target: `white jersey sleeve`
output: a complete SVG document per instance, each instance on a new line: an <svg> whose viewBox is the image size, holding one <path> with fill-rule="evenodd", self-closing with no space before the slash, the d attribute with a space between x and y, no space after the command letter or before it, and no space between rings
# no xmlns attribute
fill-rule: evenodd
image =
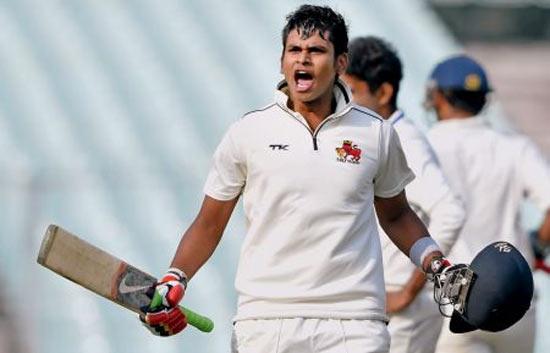
<svg viewBox="0 0 550 353"><path fill-rule="evenodd" d="M525 138L525 143L521 153L519 163L517 163L518 171L521 175L524 185L524 189L528 197L533 200L540 210L544 212L550 209L550 167L547 161L536 146L531 142Z"/></svg>
<svg viewBox="0 0 550 353"><path fill-rule="evenodd" d="M374 194L379 197L386 198L390 198L395 196L404 190L405 186L414 179L414 174L408 165L399 138L392 125L385 121L381 127L379 153L379 168L374 180Z"/></svg>
<svg viewBox="0 0 550 353"><path fill-rule="evenodd" d="M224 201L234 199L241 193L246 181L246 164L243 151L239 146L238 132L239 122L235 122L229 129L218 146L214 154L211 168L204 187L204 193L209 196L215 199Z"/></svg>
<svg viewBox="0 0 550 353"><path fill-rule="evenodd" d="M406 191L409 202L427 226L430 233L440 246L444 253L448 253L457 238L465 219L465 213L463 204L452 191L442 171L434 151L424 135L409 119L401 119L393 125L400 138L409 165L415 174L417 178L407 186Z"/></svg>
<svg viewBox="0 0 550 353"><path fill-rule="evenodd" d="M448 254L457 239L465 219L465 212L463 204L452 191L442 171L434 151L424 135L412 121L402 117L402 113L390 118L402 144L408 164L416 176L415 180L406 186L407 199L412 208L427 227L429 232L445 254ZM388 236L381 237L386 285L388 290L396 290L404 287L417 267L391 242ZM385 234L383 230L379 227L380 234Z"/></svg>

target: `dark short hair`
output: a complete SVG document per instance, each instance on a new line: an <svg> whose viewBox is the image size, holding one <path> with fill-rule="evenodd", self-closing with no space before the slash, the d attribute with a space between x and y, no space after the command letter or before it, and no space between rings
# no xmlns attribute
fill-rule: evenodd
<svg viewBox="0 0 550 353"><path fill-rule="evenodd" d="M320 36L324 39L325 32L328 32L328 40L333 44L335 57L348 51L348 31L347 26L343 17L327 6L303 5L286 17L287 22L282 32L282 38L283 50L286 46L287 38L290 32L296 29L303 38L308 38L313 35L318 31Z"/></svg>
<svg viewBox="0 0 550 353"><path fill-rule="evenodd" d="M476 115L480 113L486 104L487 100L487 92L474 92L465 90L461 90L443 89L437 88L443 95L449 104L455 108L461 110L468 112L474 115Z"/></svg>
<svg viewBox="0 0 550 353"><path fill-rule="evenodd" d="M351 75L367 83L372 94L385 82L389 83L394 89L393 95L390 101L393 107L396 107L400 82L403 76L402 71L402 64L395 49L392 45L380 38L372 36L355 38L349 45L349 60L346 73Z"/></svg>

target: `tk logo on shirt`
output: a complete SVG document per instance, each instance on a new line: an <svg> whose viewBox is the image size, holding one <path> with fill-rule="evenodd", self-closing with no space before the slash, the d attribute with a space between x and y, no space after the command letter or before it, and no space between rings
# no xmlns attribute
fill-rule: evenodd
<svg viewBox="0 0 550 353"><path fill-rule="evenodd" d="M358 164L360 163L361 153L361 149L358 148L356 144L355 144L350 140L344 140L341 147L337 147L336 150L337 157L337 161L345 163L349 163Z"/></svg>
<svg viewBox="0 0 550 353"><path fill-rule="evenodd" d="M270 148L273 150L282 150L287 151L289 147L289 145L285 144L270 144L269 147Z"/></svg>

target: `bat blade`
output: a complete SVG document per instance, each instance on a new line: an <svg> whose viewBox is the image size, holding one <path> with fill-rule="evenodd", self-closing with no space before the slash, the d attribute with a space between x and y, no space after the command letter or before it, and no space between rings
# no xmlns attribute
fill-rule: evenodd
<svg viewBox="0 0 550 353"><path fill-rule="evenodd" d="M135 268L118 258L100 249L58 226L50 225L47 230L42 243L37 260L39 264L91 291L119 304L137 313L141 313L140 308L149 304L151 299L144 293L156 281L155 277Z"/></svg>
<svg viewBox="0 0 550 353"><path fill-rule="evenodd" d="M50 225L47 229L40 248L37 261L41 265L87 289L126 308L137 313L141 313L141 308L151 305L151 298L145 293L156 282L156 278L97 247L83 240L66 230L56 225ZM211 320L185 308L181 307L188 315L188 323L205 332L209 332L214 328Z"/></svg>

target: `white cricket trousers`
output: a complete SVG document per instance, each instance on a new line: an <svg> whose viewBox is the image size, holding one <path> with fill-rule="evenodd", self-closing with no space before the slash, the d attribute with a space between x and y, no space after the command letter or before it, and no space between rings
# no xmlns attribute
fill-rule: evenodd
<svg viewBox="0 0 550 353"><path fill-rule="evenodd" d="M390 353L434 353L443 322L443 317L440 313L438 307L433 298L433 289L431 283L423 289L409 306L399 313L391 315L388 328L391 338L391 346Z"/></svg>
<svg viewBox="0 0 550 353"><path fill-rule="evenodd" d="M234 326L232 341L232 353L388 353L390 345L390 339L385 322L377 320L350 320L328 319L298 318L289 318L285 319L265 319L237 321Z"/></svg>

